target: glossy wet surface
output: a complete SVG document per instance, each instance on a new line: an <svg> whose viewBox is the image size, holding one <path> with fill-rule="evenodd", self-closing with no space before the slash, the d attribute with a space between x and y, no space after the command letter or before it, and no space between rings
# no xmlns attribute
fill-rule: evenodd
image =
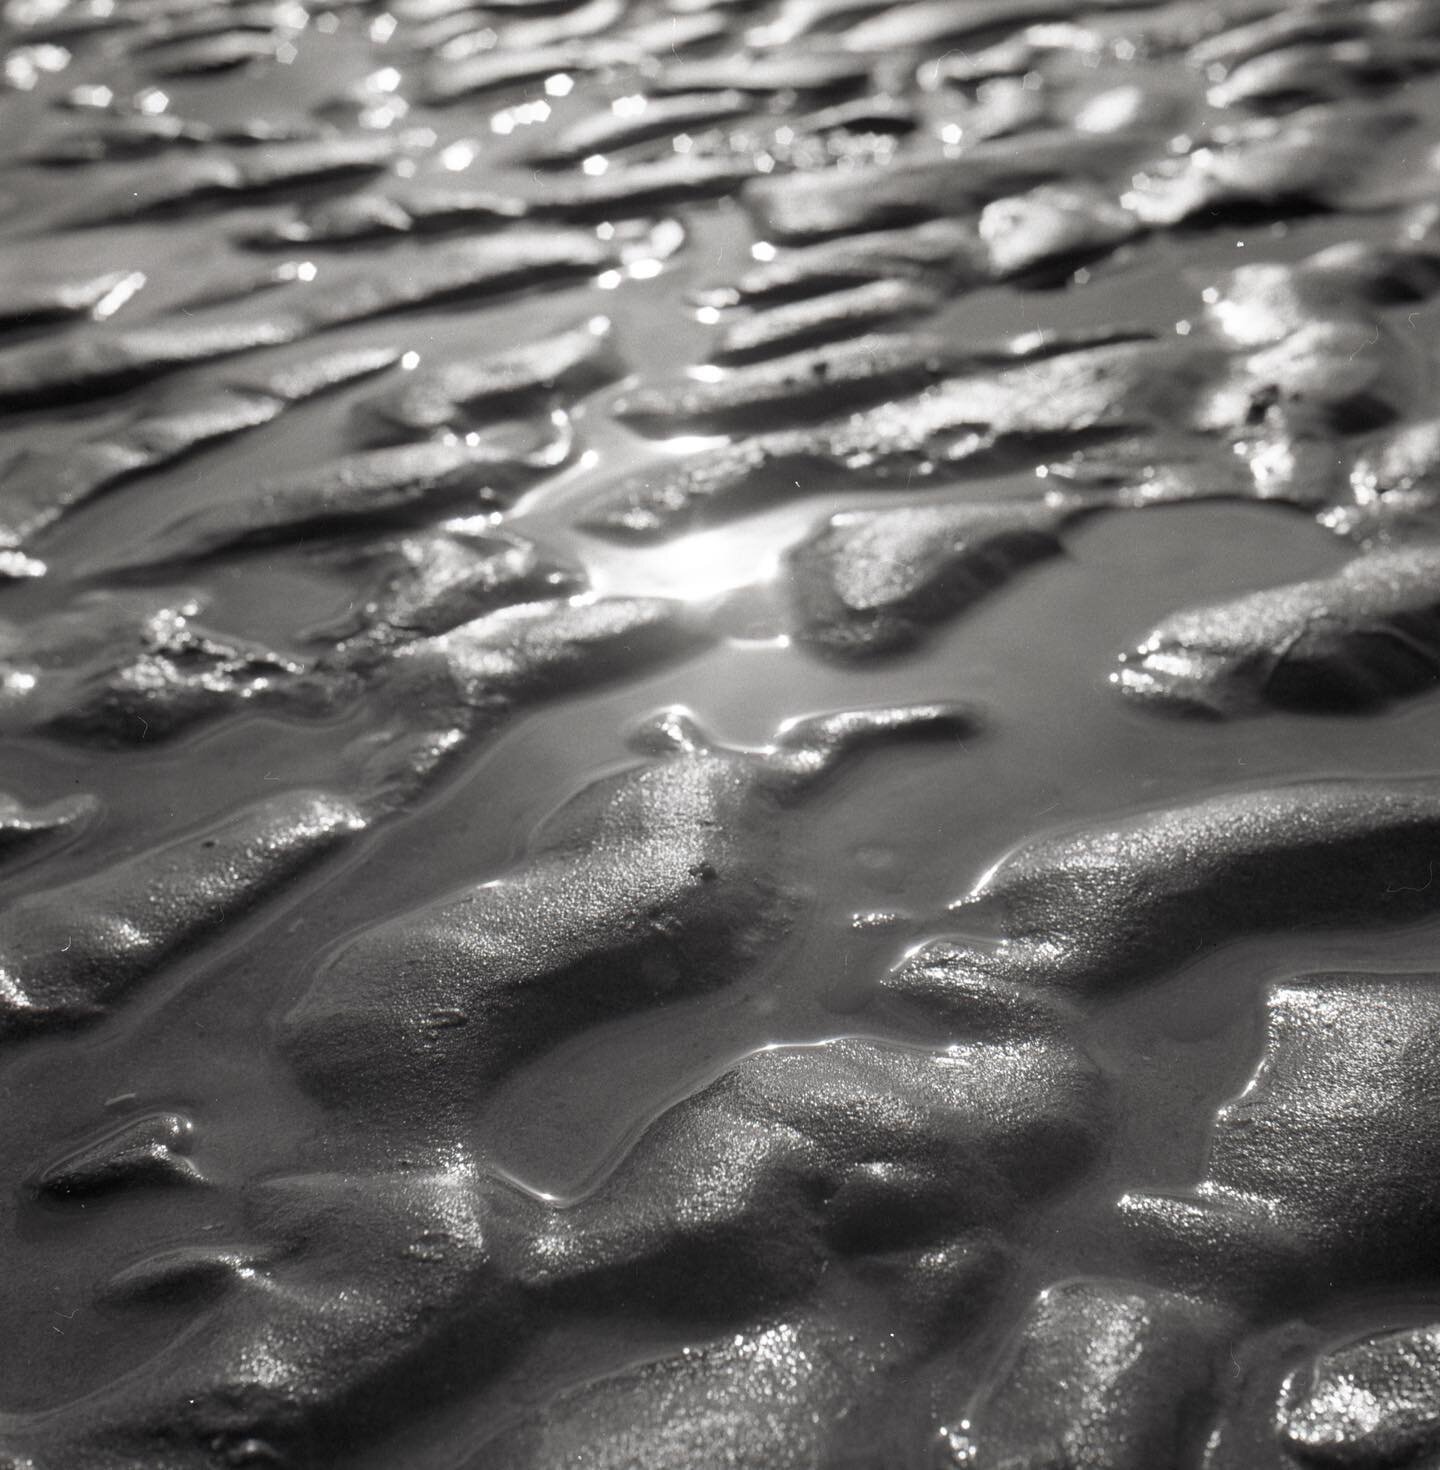
<svg viewBox="0 0 1440 1470"><path fill-rule="evenodd" d="M102 1466L609 1467L1384 1467L1429 1465L1440 1450L1440 981L1431 972L1440 916L1440 423L1434 416L1440 259L1440 18L1424 0L697 2L411 0L399 5L9 0L0 99L0 1155L4 1162L0 1462L9 1470Z"/></svg>

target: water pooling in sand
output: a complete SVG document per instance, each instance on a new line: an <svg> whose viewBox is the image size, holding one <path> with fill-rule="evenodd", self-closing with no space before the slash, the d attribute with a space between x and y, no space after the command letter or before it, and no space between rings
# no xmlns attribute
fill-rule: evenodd
<svg viewBox="0 0 1440 1470"><path fill-rule="evenodd" d="M1242 1466L1422 1464L1436 1448L1433 1101L1437 627L1433 581L1436 24L1422 4L697 4L35 5L5 7L0 335L0 994L8 1241L0 1447L25 1466L1033 1465Z"/></svg>

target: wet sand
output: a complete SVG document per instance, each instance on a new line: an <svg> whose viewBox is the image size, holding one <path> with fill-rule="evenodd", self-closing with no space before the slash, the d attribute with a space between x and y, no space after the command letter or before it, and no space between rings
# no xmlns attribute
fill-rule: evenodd
<svg viewBox="0 0 1440 1470"><path fill-rule="evenodd" d="M207 5L196 0L10 1L0 36L0 1159L4 1160L0 1462L17 1470L258 1465L534 1470L585 1467L1171 1467L1424 1466L1440 1451L1438 928L1440 924L1440 421L1433 416L1440 265L1440 18L1418 0L862 4L852 0Z"/></svg>

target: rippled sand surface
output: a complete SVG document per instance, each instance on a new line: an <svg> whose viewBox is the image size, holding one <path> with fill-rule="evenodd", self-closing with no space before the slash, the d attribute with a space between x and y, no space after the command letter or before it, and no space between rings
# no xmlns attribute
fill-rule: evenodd
<svg viewBox="0 0 1440 1470"><path fill-rule="evenodd" d="M325 1470L1396 1470L1440 1456L1440 449L1440 9L1428 0L397 0L5 0L0 12L0 1454L2 1470Z"/></svg>

